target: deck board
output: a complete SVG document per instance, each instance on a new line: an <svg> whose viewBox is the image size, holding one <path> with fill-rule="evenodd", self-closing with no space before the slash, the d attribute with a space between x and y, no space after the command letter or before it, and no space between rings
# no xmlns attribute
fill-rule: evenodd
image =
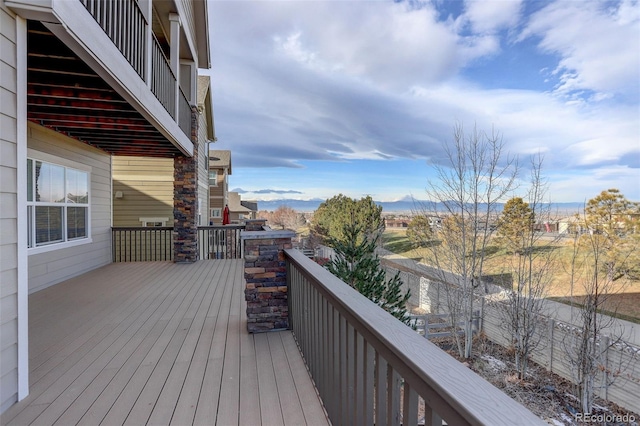
<svg viewBox="0 0 640 426"><path fill-rule="evenodd" d="M297 397L297 392L289 364L285 354L285 350L280 333L271 333L267 335L269 344L269 350L272 355L273 368L275 375L279 401L284 423L292 426L304 424L304 416L300 401Z"/></svg>
<svg viewBox="0 0 640 426"><path fill-rule="evenodd" d="M283 416L279 405L279 397L273 363L269 347L268 334L260 334L255 336L255 345L256 351L266 355L257 358L258 383L260 400L261 418L265 424L284 424Z"/></svg>
<svg viewBox="0 0 640 426"><path fill-rule="evenodd" d="M0 418L0 425L52 424L109 425L132 424L219 425L236 424L246 425L329 424L291 332L287 331L254 335L246 332L243 267L242 260L215 260L186 265L166 262L126 263L112 264L30 295L30 396L6 410Z"/></svg>

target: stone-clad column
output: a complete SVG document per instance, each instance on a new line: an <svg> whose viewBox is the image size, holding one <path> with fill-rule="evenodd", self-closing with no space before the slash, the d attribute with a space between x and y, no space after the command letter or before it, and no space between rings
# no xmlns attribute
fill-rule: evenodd
<svg viewBox="0 0 640 426"><path fill-rule="evenodd" d="M243 231L241 235L243 240L244 247L245 273L246 286L245 291L245 299L247 303L247 328L249 332L260 332L289 329L286 268L284 250L292 247L291 239L296 235L293 231Z"/></svg>
<svg viewBox="0 0 640 426"><path fill-rule="evenodd" d="M198 111L194 106L192 110L192 126L191 139L194 144L193 157L178 156L174 157L174 228L173 232L174 248L174 263L191 263L198 260L197 220L198 212Z"/></svg>

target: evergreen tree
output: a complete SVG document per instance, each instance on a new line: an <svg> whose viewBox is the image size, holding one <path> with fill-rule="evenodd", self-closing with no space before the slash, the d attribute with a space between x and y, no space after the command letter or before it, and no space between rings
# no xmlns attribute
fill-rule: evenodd
<svg viewBox="0 0 640 426"><path fill-rule="evenodd" d="M340 194L324 201L314 213L311 229L313 234L325 244L330 245L330 240L335 240L346 241L346 237L343 233L344 226L351 223L356 223L361 224L360 233L357 239L358 243L361 239L367 238L374 233L380 233L384 228L384 222L381 215L382 211L382 207L376 204L370 196L363 197L359 200L353 199L342 194Z"/></svg>
<svg viewBox="0 0 640 426"><path fill-rule="evenodd" d="M567 357L583 413L591 413L598 390L611 386L616 374L602 375L603 369L607 371L615 371L606 355L609 348L622 338L622 331L617 333L612 316L600 315L600 310L617 311L620 289L629 284L628 277L638 249L637 228L637 205L629 201L616 189L610 189L587 201L580 223L586 232L576 235L572 247L573 251L568 268L571 274L572 293L581 295L575 300L582 306L576 310L577 318L572 318L572 324L576 325L579 330L564 337ZM606 329L609 344L605 346L600 338ZM574 293L574 285L578 291Z"/></svg>
<svg viewBox="0 0 640 426"><path fill-rule="evenodd" d="M507 201L501 214L497 224L497 233L495 241L498 245L505 248L509 253L522 255L529 247L535 221L535 215L528 203L519 197L515 197Z"/></svg>
<svg viewBox="0 0 640 426"><path fill-rule="evenodd" d="M369 238L361 238L365 231L362 226L352 222L344 225L342 231L340 239L330 238L330 245L334 248L336 255L326 266L329 271L369 299L406 324L410 321L407 311L406 304L410 297L410 290L403 294L401 287L403 283L399 276L399 272L390 279L386 279L386 272L381 268L380 260L375 251L380 234L374 234Z"/></svg>
<svg viewBox="0 0 640 426"><path fill-rule="evenodd" d="M602 249L601 262L605 263L610 279L615 280L626 274L637 275L637 262L637 250L640 244L640 239L637 230L639 221L637 204L630 201L617 189L608 189L588 201L585 207L584 225L593 238L597 238ZM590 242L590 238L584 238Z"/></svg>

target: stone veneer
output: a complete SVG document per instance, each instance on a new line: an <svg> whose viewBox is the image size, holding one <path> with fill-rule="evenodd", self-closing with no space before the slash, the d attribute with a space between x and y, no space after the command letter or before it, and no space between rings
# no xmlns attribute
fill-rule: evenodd
<svg viewBox="0 0 640 426"><path fill-rule="evenodd" d="M198 205L198 112L196 107L192 107L191 122L191 140L194 144L193 157L181 156L174 157L174 224L173 237L174 263L192 263L198 261L198 231L197 227Z"/></svg>
<svg viewBox="0 0 640 426"><path fill-rule="evenodd" d="M296 234L292 231L282 231L260 230L265 221L247 221L247 229L241 233L244 247L245 271L246 286L245 291L245 299L247 303L247 328L250 333L289 329L286 268L284 250L292 247L292 239Z"/></svg>

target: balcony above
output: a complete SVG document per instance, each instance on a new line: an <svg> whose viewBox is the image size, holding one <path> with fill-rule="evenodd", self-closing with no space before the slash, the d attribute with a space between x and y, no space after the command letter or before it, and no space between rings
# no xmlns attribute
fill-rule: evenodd
<svg viewBox="0 0 640 426"><path fill-rule="evenodd" d="M174 23L171 33L155 33L158 21L169 22L169 17L157 17L157 8L151 8L151 2L130 0L111 2L92 0L17 0L4 2L20 15L28 20L27 61L28 119L116 155L137 155L171 157L177 155L193 155L194 148L191 139L191 105L195 104L195 84L198 64L203 61L189 47L197 44L183 41L191 39L180 29L185 23L176 12L170 14ZM200 31L199 37L206 35L206 31Z"/></svg>

